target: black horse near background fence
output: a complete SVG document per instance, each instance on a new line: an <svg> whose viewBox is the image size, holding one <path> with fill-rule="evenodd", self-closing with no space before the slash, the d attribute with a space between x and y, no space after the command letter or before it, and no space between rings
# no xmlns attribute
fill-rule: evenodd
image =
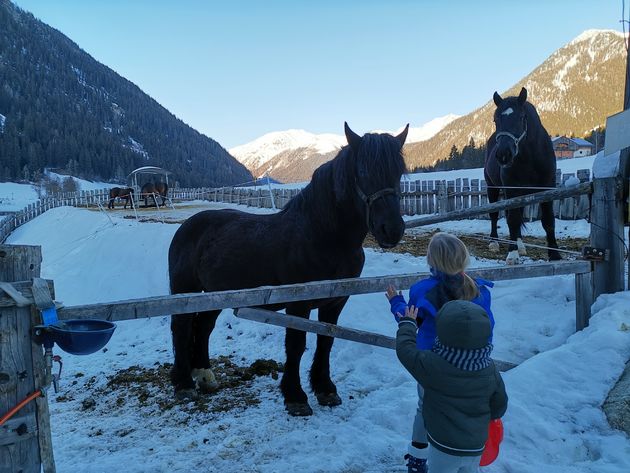
<svg viewBox="0 0 630 473"><path fill-rule="evenodd" d="M487 154L484 169L484 176L488 186L487 190L488 200L491 204L499 200L501 189L506 199L556 187L556 160L550 136L544 127L534 106L527 101L527 90L522 87L519 96L503 98L495 91L493 98L496 106L494 117L496 129L487 142ZM506 262L510 264L518 262L519 254L526 254L521 239L521 229L524 224L523 215L523 207L506 211L510 240ZM549 260L561 260L555 236L555 220L553 212L553 202L540 203L541 215L541 222L546 234ZM498 239L497 229L498 212L494 212L489 214L491 219L491 238ZM492 249L498 250L498 243L494 241L490 243Z"/></svg>
<svg viewBox="0 0 630 473"><path fill-rule="evenodd" d="M124 209L126 209L128 204L133 200L134 192L133 188L124 188L114 187L109 190L109 196L108 209L114 209L115 207L114 202L116 198L120 198L125 200Z"/></svg>
<svg viewBox="0 0 630 473"><path fill-rule="evenodd" d="M392 248L402 239L405 226L400 214L400 178L406 168L401 151L408 132L408 125L400 135L376 134L357 135L345 123L345 132L348 143L333 160L322 165L314 172L311 182L278 213L266 215L251 214L233 210L211 210L198 213L184 222L174 235L169 251L169 273L171 294L243 289L269 285L301 283L309 281L357 277L361 273L365 259L362 244L369 230L382 248ZM203 391L213 391L217 385L209 364L208 342L220 310L171 316L175 358L171 377L177 397L197 397L196 387ZM306 332L287 329L285 341L286 360L281 385L286 409L291 415L302 416L313 414L301 385L299 369L306 342ZM329 357L334 338L318 335L316 349L310 372L310 385L320 405L335 406L342 402L330 377ZM264 306L273 310L286 309L287 314L308 318L312 309L318 308L318 320L336 324L348 296Z"/></svg>

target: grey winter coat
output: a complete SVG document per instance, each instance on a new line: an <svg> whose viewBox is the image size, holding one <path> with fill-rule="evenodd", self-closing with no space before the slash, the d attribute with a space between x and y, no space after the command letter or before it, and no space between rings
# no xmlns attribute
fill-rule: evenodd
<svg viewBox="0 0 630 473"><path fill-rule="evenodd" d="M493 362L485 368L474 371L466 371L456 367L434 352L427 350L418 350L416 346L416 322L413 318L403 317L400 321L396 339L396 352L401 363L424 388L423 415L429 441L434 447L447 454L458 456L481 456L488 436L488 428L490 420L502 417L507 407L507 396L502 378Z"/></svg>

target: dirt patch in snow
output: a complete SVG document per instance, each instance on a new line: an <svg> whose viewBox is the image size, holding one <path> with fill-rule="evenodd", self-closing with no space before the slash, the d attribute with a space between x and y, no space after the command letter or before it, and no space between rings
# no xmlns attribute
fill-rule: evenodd
<svg viewBox="0 0 630 473"><path fill-rule="evenodd" d="M384 250L380 249L372 235L368 234L363 246L367 248L378 249L383 252L406 253L416 256L426 256L428 243L432 235L439 230L431 232L421 233L406 233L400 243L395 248ZM496 260L502 262L507 255L508 245L501 243L499 253L489 251L487 235L479 234L456 234L465 244L473 257L491 260ZM588 245L588 238L569 238L565 239L557 239L559 249L580 252L582 247ZM534 260L547 260L547 250L543 248L528 247L527 248L528 257ZM523 241L527 244L532 244L540 246L546 246L545 238L526 236ZM576 259L574 255L562 253L563 259Z"/></svg>
<svg viewBox="0 0 630 473"><path fill-rule="evenodd" d="M175 398L170 380L171 363L155 363L153 367L147 367L135 365L108 376L105 382L100 382L94 377L86 380L82 392L89 392L88 396L81 400L81 409L85 411L97 410L108 411L109 415L124 414L125 410L132 408L142 409L148 412L158 410L162 413L176 409L192 415L201 413L216 414L228 411L244 410L251 406L259 404L259 391L251 388L255 378L268 376L278 380L278 373L283 371L283 365L273 360L260 359L248 366L237 365L230 356L221 356L209 361L220 388L212 394L201 394L197 400L179 400ZM59 402L74 400L72 395L68 400L60 396L55 400Z"/></svg>

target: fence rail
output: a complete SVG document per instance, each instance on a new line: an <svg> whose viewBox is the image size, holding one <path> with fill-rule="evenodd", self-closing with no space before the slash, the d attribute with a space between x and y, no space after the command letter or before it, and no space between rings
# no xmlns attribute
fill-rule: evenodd
<svg viewBox="0 0 630 473"><path fill-rule="evenodd" d="M390 284L399 287L409 287L418 280L427 277L430 273L414 273L401 275L342 279L277 286L264 286L259 288L201 293L180 294L160 296L122 301L65 307L58 310L59 320L94 318L115 321L129 320L171 314L190 313L220 309L280 304L288 302L382 292ZM590 274L591 262L578 260L518 266L501 266L474 269L466 272L471 276L495 281L570 274Z"/></svg>

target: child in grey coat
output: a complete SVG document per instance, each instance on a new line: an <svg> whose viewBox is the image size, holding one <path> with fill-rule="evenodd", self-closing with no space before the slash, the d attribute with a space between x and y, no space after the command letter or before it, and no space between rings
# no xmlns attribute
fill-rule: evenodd
<svg viewBox="0 0 630 473"><path fill-rule="evenodd" d="M424 389L423 416L430 448L427 463L429 473L476 473L488 434L489 420L503 417L507 407L507 396L502 378L490 356L493 347L488 341L491 331L490 319L484 309L472 302L461 300L447 302L439 311L436 320L437 336L432 350L418 350L416 345L417 317L418 309L412 306L405 309L405 314L400 319L396 340L397 358Z"/></svg>

